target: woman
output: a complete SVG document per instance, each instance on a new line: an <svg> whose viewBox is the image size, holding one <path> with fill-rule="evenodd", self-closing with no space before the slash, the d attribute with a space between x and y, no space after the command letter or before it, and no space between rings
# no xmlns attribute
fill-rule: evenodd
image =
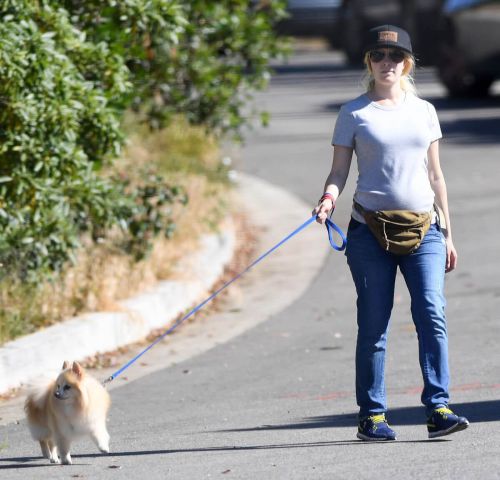
<svg viewBox="0 0 500 480"><path fill-rule="evenodd" d="M324 193L314 211L318 222L324 223L343 189L349 172L353 151L356 153L359 171L352 215L348 230L347 259L357 291L356 395L359 408L359 421L357 437L363 440L396 440L396 434L387 424L384 373L387 330L393 304L395 277L399 266L411 295L411 310L418 337L419 357L424 383L421 399L426 409L428 434L431 439L467 428L467 418L456 416L449 408L449 379L447 334L443 289L445 272L453 271L457 264L457 253L453 244L448 209L446 185L440 165L438 144L441 134L438 118L432 105L416 96L411 77L415 63L409 33L395 26L384 25L370 30L364 60L370 80L367 92L344 105L339 113L332 141L334 151L332 168L325 185ZM439 224L434 209L441 212Z"/></svg>

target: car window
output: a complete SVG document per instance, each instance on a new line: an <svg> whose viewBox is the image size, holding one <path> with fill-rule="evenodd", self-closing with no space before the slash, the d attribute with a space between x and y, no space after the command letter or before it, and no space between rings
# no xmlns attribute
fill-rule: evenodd
<svg viewBox="0 0 500 480"><path fill-rule="evenodd" d="M444 6L444 10L449 13L458 10L479 5L485 3L492 2L492 0L447 0Z"/></svg>

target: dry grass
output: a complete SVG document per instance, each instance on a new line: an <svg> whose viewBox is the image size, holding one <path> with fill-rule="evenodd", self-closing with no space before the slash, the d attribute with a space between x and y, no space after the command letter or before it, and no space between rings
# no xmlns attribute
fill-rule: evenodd
<svg viewBox="0 0 500 480"><path fill-rule="evenodd" d="M24 285L16 281L4 282L0 291L0 344L4 342L84 312L114 310L118 308L118 301L143 291L157 282L169 278L172 274L172 267L179 258L196 250L198 236L216 229L229 210L231 190L225 174L219 170L220 154L216 141L206 135L202 129L190 127L181 118L168 129L153 133L129 120L126 126L129 132L129 142L122 159L107 174L115 174L125 170L132 179L141 169L150 168L165 176L170 184L182 185L188 193L189 201L187 206L178 205L174 207L174 217L177 227L171 239L158 238L151 253L146 259L137 262L127 255L110 240L97 245L87 241L77 254L75 265L69 267L56 278L36 287Z"/></svg>

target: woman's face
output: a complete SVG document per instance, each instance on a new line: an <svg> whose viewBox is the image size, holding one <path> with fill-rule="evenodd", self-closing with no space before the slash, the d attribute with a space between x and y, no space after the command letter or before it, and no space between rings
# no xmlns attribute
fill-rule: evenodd
<svg viewBox="0 0 500 480"><path fill-rule="evenodd" d="M388 86L398 83L400 81L405 65L405 54L402 50L393 48L378 48L371 51L369 55L371 69L376 84L380 84Z"/></svg>

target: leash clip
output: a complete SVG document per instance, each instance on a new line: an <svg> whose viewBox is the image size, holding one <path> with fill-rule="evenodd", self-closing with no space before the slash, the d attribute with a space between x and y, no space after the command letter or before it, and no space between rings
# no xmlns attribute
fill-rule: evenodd
<svg viewBox="0 0 500 480"><path fill-rule="evenodd" d="M106 387L108 383L110 383L114 380L114 376L112 375L111 375L102 382L103 387Z"/></svg>

